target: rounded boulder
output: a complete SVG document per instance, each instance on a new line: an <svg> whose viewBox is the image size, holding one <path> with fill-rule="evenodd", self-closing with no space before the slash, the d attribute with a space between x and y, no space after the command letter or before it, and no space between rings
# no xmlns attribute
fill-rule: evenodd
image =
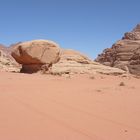
<svg viewBox="0 0 140 140"><path fill-rule="evenodd" d="M21 43L15 46L11 54L15 59L18 63L27 65L34 64L43 64L56 63L59 59L60 50L59 46L55 43L51 41L45 40L35 40L33 41L32 41Z"/></svg>

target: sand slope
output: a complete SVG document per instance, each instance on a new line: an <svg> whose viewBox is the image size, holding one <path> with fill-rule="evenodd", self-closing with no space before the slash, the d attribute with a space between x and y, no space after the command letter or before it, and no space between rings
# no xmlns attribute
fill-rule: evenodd
<svg viewBox="0 0 140 140"><path fill-rule="evenodd" d="M1 72L0 75L0 140L140 140L140 79L116 77L114 76L108 76L96 75L94 79L90 78L86 75L82 76L77 76L70 79L68 78L54 76L50 76L35 74L30 75L26 74L7 73ZM123 81L125 84L125 86L119 86L119 83Z"/></svg>

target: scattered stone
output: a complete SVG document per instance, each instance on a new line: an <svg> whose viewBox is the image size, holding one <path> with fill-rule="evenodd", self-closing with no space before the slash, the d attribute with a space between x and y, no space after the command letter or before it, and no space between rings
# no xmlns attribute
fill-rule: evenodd
<svg viewBox="0 0 140 140"><path fill-rule="evenodd" d="M102 92L103 91L99 89L95 90L98 92Z"/></svg>
<svg viewBox="0 0 140 140"><path fill-rule="evenodd" d="M91 75L89 78L93 80L95 79L95 76Z"/></svg>
<svg viewBox="0 0 140 140"><path fill-rule="evenodd" d="M129 132L127 131L129 130L124 130L125 133Z"/></svg>
<svg viewBox="0 0 140 140"><path fill-rule="evenodd" d="M120 82L119 86L125 86L125 83L124 82Z"/></svg>
<svg viewBox="0 0 140 140"><path fill-rule="evenodd" d="M133 75L134 78L140 79L140 76L136 75Z"/></svg>

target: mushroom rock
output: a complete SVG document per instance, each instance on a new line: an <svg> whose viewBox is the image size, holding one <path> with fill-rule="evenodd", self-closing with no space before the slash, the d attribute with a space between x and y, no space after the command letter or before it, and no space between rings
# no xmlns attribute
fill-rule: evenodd
<svg viewBox="0 0 140 140"><path fill-rule="evenodd" d="M16 61L20 64L22 64L22 67L21 72L28 73L33 73L41 70L44 65L48 66L49 67L50 65L55 63L59 61L60 57L60 50L59 45L51 41L45 40L33 40L28 42L20 43L13 47L14 48L11 54Z"/></svg>

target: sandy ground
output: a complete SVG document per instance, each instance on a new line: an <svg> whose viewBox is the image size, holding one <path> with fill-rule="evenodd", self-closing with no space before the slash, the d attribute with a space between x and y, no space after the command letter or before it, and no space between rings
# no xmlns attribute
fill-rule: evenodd
<svg viewBox="0 0 140 140"><path fill-rule="evenodd" d="M56 76L51 76L35 74L30 75L26 74L7 73L1 72L0 75L0 140L140 140L140 79L130 78L123 78L116 76L112 76L96 75L92 78L86 75L69 78L60 77ZM126 86L119 86L120 82L124 82Z"/></svg>

